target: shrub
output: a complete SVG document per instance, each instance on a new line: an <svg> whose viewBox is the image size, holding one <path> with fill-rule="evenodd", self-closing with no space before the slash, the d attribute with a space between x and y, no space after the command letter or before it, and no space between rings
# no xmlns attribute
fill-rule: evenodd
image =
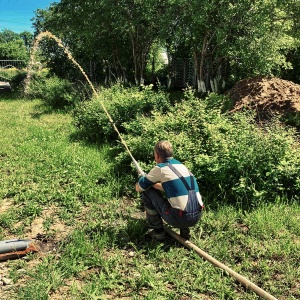
<svg viewBox="0 0 300 300"><path fill-rule="evenodd" d="M267 124L263 128L256 125L253 116L244 114L228 115L221 114L220 109L211 108L211 95L204 100L196 98L192 91L187 91L183 102L177 105L166 114L154 113L150 118L139 118L124 125L128 133L124 137L136 159L143 161L142 165L147 172L153 165L153 146L159 139L168 139L173 143L176 157L187 164L198 179L202 192L206 199L206 203L221 204L225 202L236 204L246 207L255 206L260 202L274 201L282 196L299 200L300 188L300 167L299 146L294 131L283 127L275 120ZM129 164L130 157L119 144L120 153L118 157L119 169Z"/></svg>
<svg viewBox="0 0 300 300"><path fill-rule="evenodd" d="M13 89L19 88L21 85L22 84L23 84L25 79L27 75L27 72L25 71L19 71L11 78L10 82Z"/></svg>
<svg viewBox="0 0 300 300"><path fill-rule="evenodd" d="M90 139L111 141L118 138L101 106L101 100L104 104L122 135L134 157L145 171L149 171L153 166L153 146L158 140L167 139L173 143L176 157L188 166L198 179L202 193L207 204L219 205L225 202L243 207L252 207L261 202L274 201L279 198L299 199L300 189L300 166L299 145L295 131L282 126L276 119L261 127L257 126L254 120L254 115L248 115L244 113L233 114L223 113L229 105L226 98L212 93L205 99L197 98L193 90L186 90L183 100L177 102L172 106L167 95L161 91L155 93L149 88L139 90L135 88L126 89L120 86L116 86L111 89L103 90L98 98L77 107L74 114L76 126ZM133 165L130 156L121 143L117 143L112 146L116 161L115 166L118 172L123 174L124 190L134 179Z"/></svg>
<svg viewBox="0 0 300 300"><path fill-rule="evenodd" d="M51 107L56 109L63 108L69 106L73 106L81 100L81 93L78 92L73 83L67 80L58 78L57 76L50 76L44 72L39 72L32 75L28 84L27 92L27 96L31 98L38 98Z"/></svg>
<svg viewBox="0 0 300 300"><path fill-rule="evenodd" d="M295 127L298 131L299 133L300 131L300 112L298 111L294 111L296 112L288 112L280 117L280 120L284 123L290 126L291 126Z"/></svg>
<svg viewBox="0 0 300 300"><path fill-rule="evenodd" d="M109 121L108 117L104 111L102 105L104 105L114 122L120 132L125 133L124 124L136 119L139 116L151 116L153 111L158 111L164 114L170 107L168 95L162 91L154 92L151 87L131 88L125 88L120 85L116 85L109 89L103 89L99 94L99 96L77 106L74 111L74 121L75 125L84 136L91 141L109 141L117 139L117 135Z"/></svg>

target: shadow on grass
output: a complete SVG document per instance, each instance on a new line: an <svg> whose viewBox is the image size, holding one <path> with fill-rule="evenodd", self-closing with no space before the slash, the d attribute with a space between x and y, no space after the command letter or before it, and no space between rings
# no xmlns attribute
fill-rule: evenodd
<svg viewBox="0 0 300 300"><path fill-rule="evenodd" d="M162 241L157 241L151 237L148 232L148 228L146 219L137 218L133 216L129 216L127 219L127 225L124 229L122 233L128 236L130 243L134 244L139 250L144 249L151 249L156 248L159 244L159 246L163 251L168 252L172 246L182 245L166 233L166 239ZM122 243L121 246L125 246Z"/></svg>
<svg viewBox="0 0 300 300"><path fill-rule="evenodd" d="M67 107L62 109L54 108L47 104L43 102L40 104L38 104L34 107L35 111L34 111L30 114L33 119L39 119L44 115L59 114L66 115L70 113L71 110L72 109Z"/></svg>
<svg viewBox="0 0 300 300"><path fill-rule="evenodd" d="M88 228L84 233L93 241L97 235L101 239L106 239L106 247L110 249L118 249L128 251L132 251L138 252L149 253L153 250L158 248L162 251L167 252L173 247L183 246L174 239L167 235L165 241L157 241L152 238L148 233L148 231L146 219L142 219L138 217L130 216L126 216L126 224L121 226L114 224L109 225L111 226L97 226L93 228Z"/></svg>
<svg viewBox="0 0 300 300"><path fill-rule="evenodd" d="M0 90L0 101L11 101L18 100L22 98L22 95L20 91L19 90L9 89L2 89L4 90Z"/></svg>

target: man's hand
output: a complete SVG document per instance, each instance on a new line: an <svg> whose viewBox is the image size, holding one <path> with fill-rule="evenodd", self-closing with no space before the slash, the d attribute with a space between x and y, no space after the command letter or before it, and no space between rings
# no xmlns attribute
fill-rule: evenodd
<svg viewBox="0 0 300 300"><path fill-rule="evenodd" d="M164 190L161 183L159 182L157 183L156 183L152 186L156 189L159 190L164 191Z"/></svg>
<svg viewBox="0 0 300 300"><path fill-rule="evenodd" d="M139 177L143 177L147 174L146 173L142 171L138 173L138 177L141 178Z"/></svg>
<svg viewBox="0 0 300 300"><path fill-rule="evenodd" d="M138 183L137 184L136 182L135 189L137 192L141 192L141 190Z"/></svg>

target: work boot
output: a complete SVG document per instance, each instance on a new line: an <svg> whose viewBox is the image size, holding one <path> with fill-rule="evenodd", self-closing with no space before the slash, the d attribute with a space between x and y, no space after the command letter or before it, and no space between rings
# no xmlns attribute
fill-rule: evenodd
<svg viewBox="0 0 300 300"><path fill-rule="evenodd" d="M180 236L187 240L189 240L191 237L190 233L190 229L188 228L184 228L186 229L180 229Z"/></svg>
<svg viewBox="0 0 300 300"><path fill-rule="evenodd" d="M166 234L163 228L159 229L154 229L149 232L151 237L156 240L159 241L164 241L166 237Z"/></svg>

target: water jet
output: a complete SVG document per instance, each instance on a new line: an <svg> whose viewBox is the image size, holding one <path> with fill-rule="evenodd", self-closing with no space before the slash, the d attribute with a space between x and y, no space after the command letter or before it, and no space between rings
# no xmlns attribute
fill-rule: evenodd
<svg viewBox="0 0 300 300"><path fill-rule="evenodd" d="M71 60L75 66L79 69L85 78L92 89L93 92L96 97L99 98L99 96L94 86L87 75L84 71L80 65L73 57L71 53L65 45L64 47L62 40L58 38L49 31L45 31L40 33L36 38L34 43L30 57L30 60L27 77L25 81L25 94L28 93L29 85L30 80L33 72L33 67L35 64L35 58L36 54L40 41L44 39L44 38L48 38L53 39L64 52L67 56L69 60ZM131 158L133 163L137 170L139 175L143 175L145 174L138 163L134 158L126 142L123 138L113 120L111 116L107 110L102 100L99 99L101 106L108 118L111 124L118 135L118 136L125 148Z"/></svg>

